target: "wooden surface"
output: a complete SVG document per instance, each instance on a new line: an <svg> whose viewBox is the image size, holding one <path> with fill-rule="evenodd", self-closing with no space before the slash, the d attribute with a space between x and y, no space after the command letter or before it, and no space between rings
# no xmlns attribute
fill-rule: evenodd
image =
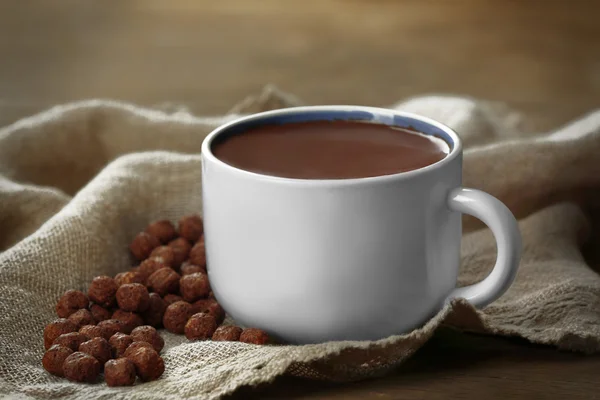
<svg viewBox="0 0 600 400"><path fill-rule="evenodd" d="M184 104L196 113L220 113L270 82L310 103L343 103L385 105L409 96L431 93L455 93L504 102L528 114L541 129L550 128L600 106L600 1L427 0L397 1L354 0L340 1L243 0L229 1L33 1L0 1L0 126L59 103L89 98L113 98L150 106L165 103ZM559 352L518 341L443 332L408 362L388 377L346 385L334 385L284 378L259 389L244 389L233 398L380 399L552 399L556 398L585 399L600 397L600 358Z"/></svg>
<svg viewBox="0 0 600 400"><path fill-rule="evenodd" d="M531 345L523 341L468 335L445 329L439 333L411 359L392 373L382 378L344 385L309 381L285 377L279 378L272 384L257 388L245 388L237 392L230 400L279 399L319 399L323 400L344 399L352 400L367 399L385 400L390 399L424 399L431 400L462 399L487 400L496 399L536 399L594 399L600 397L600 380L598 376L600 357L592 357L569 353L562 353L550 348Z"/></svg>
<svg viewBox="0 0 600 400"><path fill-rule="evenodd" d="M157 0L115 1L5 0L0 2L0 126L58 103L93 97L114 98L150 105L172 102L186 104L195 113L220 113L270 81L310 103L342 103L385 105L406 97L427 93L456 93L505 102L527 113L543 127L553 127L600 105L600 2L592 0L527 0L423 0L391 1L363 0L305 0L167 1Z"/></svg>

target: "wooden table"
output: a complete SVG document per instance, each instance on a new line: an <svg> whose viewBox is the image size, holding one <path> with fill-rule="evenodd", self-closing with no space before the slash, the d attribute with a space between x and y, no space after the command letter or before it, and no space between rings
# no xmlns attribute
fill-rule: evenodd
<svg viewBox="0 0 600 400"><path fill-rule="evenodd" d="M295 94L308 103L345 103L385 105L410 96L432 93L454 93L505 102L527 114L540 129L548 129L600 106L600 3L591 0L555 1L412 0L400 1L350 0L170 1L14 1L0 2L0 127L55 104L89 98L114 98L151 106L167 103L182 104L197 114L220 113L269 82ZM538 399L549 398L590 399L600 395L600 358L564 353L514 340L473 336L445 330L394 373L384 378L342 386L284 378L264 388L242 390L233 398L387 399L508 398Z"/></svg>
<svg viewBox="0 0 600 400"><path fill-rule="evenodd" d="M342 399L354 400L363 399L415 399L441 400L452 399L537 399L589 399L600 398L600 380L598 376L600 357L560 352L550 348L532 345L520 340L467 335L447 329L440 332L411 359L386 377L344 385L308 381L285 377L279 378L272 384L257 388L243 388L230 399L321 399L325 400Z"/></svg>

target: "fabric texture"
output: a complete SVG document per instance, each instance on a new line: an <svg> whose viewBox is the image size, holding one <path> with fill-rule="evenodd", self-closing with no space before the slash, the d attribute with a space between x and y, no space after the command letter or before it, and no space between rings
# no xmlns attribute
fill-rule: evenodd
<svg viewBox="0 0 600 400"><path fill-rule="evenodd" d="M43 326L55 318L54 305L61 293L72 288L84 290L95 275L113 275L131 266L127 246L132 237L154 219L167 218L175 221L182 215L201 212L201 183L200 152L202 138L218 125L240 115L301 104L299 100L270 86L234 107L227 116L198 118L183 110L164 112L116 102L94 100L60 106L0 129L0 394L39 398L73 397L122 399L127 398L161 399L170 397L216 399L242 386L269 382L279 375L286 374L333 381L352 381L383 374L416 352L442 324L473 332L522 337L534 342L589 354L600 350L600 277L594 270L600 258L594 251L598 246L600 190L600 112L593 113L552 132L534 134L525 130L526 119L501 105L464 98L433 96L409 99L391 107L428 116L454 128L465 141L464 186L487 191L507 204L519 219L524 242L523 257L515 284L498 300L479 312L462 300L454 301L419 330L373 342L338 342L301 346L257 346L230 342L188 342L184 337L163 331L166 371L161 379L129 388L109 388L104 384L82 385L51 376L41 368ZM494 236L475 219L465 218L459 286L482 280L494 265L496 253Z"/></svg>

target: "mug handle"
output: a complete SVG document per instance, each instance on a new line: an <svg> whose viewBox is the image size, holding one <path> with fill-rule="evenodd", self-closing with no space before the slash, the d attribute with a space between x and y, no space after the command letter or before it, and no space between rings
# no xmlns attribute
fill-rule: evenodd
<svg viewBox="0 0 600 400"><path fill-rule="evenodd" d="M482 281L465 287L455 288L446 301L456 298L464 298L477 307L483 307L499 298L510 286L514 280L518 269L522 248L522 241L517 222L511 212L504 204L494 197L482 191L465 188L456 188L450 192L448 199L448 205L451 210L471 215L481 220L490 228L497 242L497 259L494 267L490 274Z"/></svg>

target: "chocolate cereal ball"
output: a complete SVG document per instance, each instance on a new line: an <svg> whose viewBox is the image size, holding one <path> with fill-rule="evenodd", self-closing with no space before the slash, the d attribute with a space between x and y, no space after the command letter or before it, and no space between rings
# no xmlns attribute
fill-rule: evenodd
<svg viewBox="0 0 600 400"><path fill-rule="evenodd" d="M85 309L80 309L74 313L69 316L68 319L75 324L79 328L86 325L95 324L96 322L92 314L89 310Z"/></svg>
<svg viewBox="0 0 600 400"><path fill-rule="evenodd" d="M143 284L145 279L141 273L132 271L128 271L126 272L122 272L117 274L114 279L118 287L119 287L125 284L138 283Z"/></svg>
<svg viewBox="0 0 600 400"><path fill-rule="evenodd" d="M155 272L162 268L168 268L165 264L156 259L146 259L140 264L138 273L141 275L144 281L143 283L147 285L147 279Z"/></svg>
<svg viewBox="0 0 600 400"><path fill-rule="evenodd" d="M180 296L173 294L169 294L165 295L163 299L164 299L165 303L168 305L172 304L178 301L183 301L183 298Z"/></svg>
<svg viewBox="0 0 600 400"><path fill-rule="evenodd" d="M155 248L161 245L161 244L158 238L145 232L141 232L134 238L130 245L130 250L134 257L138 260L142 260L146 259Z"/></svg>
<svg viewBox="0 0 600 400"><path fill-rule="evenodd" d="M242 333L242 328L235 326L219 326L213 334L211 339L214 341L238 341L241 333Z"/></svg>
<svg viewBox="0 0 600 400"><path fill-rule="evenodd" d="M114 306L115 302L115 295L118 287L114 279L108 276L98 276L93 279L88 289L88 293L89 299L95 303L107 308Z"/></svg>
<svg viewBox="0 0 600 400"><path fill-rule="evenodd" d="M97 337L89 340L80 344L79 351L90 355L97 359L102 366L107 361L112 358L112 349L110 345L106 339Z"/></svg>
<svg viewBox="0 0 600 400"><path fill-rule="evenodd" d="M215 299L200 299L192 304L192 308L193 314L200 313L206 313L210 314L214 316L218 324L221 324L225 318L225 312Z"/></svg>
<svg viewBox="0 0 600 400"><path fill-rule="evenodd" d="M160 353L164 346L164 341L155 328L151 326L146 325L144 326L140 326L136 328L131 332L131 336L134 341L138 341L150 343L157 352Z"/></svg>
<svg viewBox="0 0 600 400"><path fill-rule="evenodd" d="M149 257L151 259L153 259L163 263L164 264L169 267L177 267L180 265L175 265L176 257L173 248L166 246L159 246L153 250Z"/></svg>
<svg viewBox="0 0 600 400"><path fill-rule="evenodd" d="M130 345L129 345L123 354L123 356L127 358L135 352L140 348L147 348L152 350L155 351L153 347L150 343L146 342L134 342Z"/></svg>
<svg viewBox="0 0 600 400"><path fill-rule="evenodd" d="M183 276L201 272L202 273L206 273L206 269L205 267L193 264L188 261L186 261L181 265L180 270L181 275Z"/></svg>
<svg viewBox="0 0 600 400"><path fill-rule="evenodd" d="M177 234L175 227L170 221L166 220L160 220L151 224L146 228L145 232L159 239L163 243L167 243L172 240L176 238Z"/></svg>
<svg viewBox="0 0 600 400"><path fill-rule="evenodd" d="M217 324L216 320L212 315L204 313L199 313L191 316L186 324L184 329L185 335L188 340L207 340L211 338L217 328Z"/></svg>
<svg viewBox="0 0 600 400"><path fill-rule="evenodd" d="M63 334L77 331L77 326L72 322L65 318L61 318L52 322L45 327L43 335L44 337L44 343L45 349L49 349L53 343L59 336Z"/></svg>
<svg viewBox="0 0 600 400"><path fill-rule="evenodd" d="M184 301L178 301L168 306L163 317L163 324L166 329L170 332L180 334L184 333L186 323L192 314L192 305Z"/></svg>
<svg viewBox="0 0 600 400"><path fill-rule="evenodd" d="M159 327L162 325L162 321L165 311L167 307L167 303L156 293L149 293L149 306L141 315L146 324L155 327Z"/></svg>
<svg viewBox="0 0 600 400"><path fill-rule="evenodd" d="M201 266L206 266L206 257L205 246L204 241L199 241L194 245L190 251L189 256L189 261L193 264Z"/></svg>
<svg viewBox="0 0 600 400"><path fill-rule="evenodd" d="M90 339L87 336L81 333L77 332L72 332L60 335L53 343L53 346L58 345L69 348L73 351L78 351L80 344Z"/></svg>
<svg viewBox="0 0 600 400"><path fill-rule="evenodd" d="M247 328L242 331L240 336L239 341L245 343L261 345L265 344L269 341L269 337L267 333L259 329L255 328Z"/></svg>
<svg viewBox="0 0 600 400"><path fill-rule="evenodd" d="M125 311L136 312L134 311L140 312L146 310L149 305L149 294L147 288L143 285L139 283L131 283L122 285L119 287L116 293L116 298L119 308Z"/></svg>
<svg viewBox="0 0 600 400"><path fill-rule="evenodd" d="M97 359L90 355L82 352L75 352L71 354L64 360L63 367L64 376L68 379L75 382L83 382L92 383L96 381L101 369L101 365Z"/></svg>
<svg viewBox="0 0 600 400"><path fill-rule="evenodd" d="M131 386L134 384L136 377L136 372L134 364L126 358L119 358L121 359L110 360L105 363L104 370L105 381L109 387L126 386Z"/></svg>
<svg viewBox="0 0 600 400"><path fill-rule="evenodd" d="M191 247L190 243L186 239L182 238L179 238L169 242L168 246L172 248L174 252L175 257L174 262L175 265L181 265L188 257Z"/></svg>
<svg viewBox="0 0 600 400"><path fill-rule="evenodd" d="M179 289L179 282L180 276L173 270L169 268L162 268L153 273L147 280L147 284L150 289L160 295L163 296L170 293L176 293Z"/></svg>
<svg viewBox="0 0 600 400"><path fill-rule="evenodd" d="M56 376L63 377L64 375L63 370L63 366L64 360L74 352L69 347L62 346L57 344L50 347L45 353L42 359L42 364L45 370L52 374Z"/></svg>
<svg viewBox="0 0 600 400"><path fill-rule="evenodd" d="M179 235L187 240L192 243L197 241L202 236L203 232L203 221L199 216L195 215L191 215L182 218L179 222Z"/></svg>
<svg viewBox="0 0 600 400"><path fill-rule="evenodd" d="M126 357L134 364L137 375L144 381L149 381L157 379L164 373L164 361L155 350L147 348L139 348Z"/></svg>
<svg viewBox="0 0 600 400"><path fill-rule="evenodd" d="M108 319L110 320L105 320L98 323L97 327L100 328L101 334L104 339L108 340L113 335L118 332L121 332L125 330L123 324L119 321L115 319Z"/></svg>
<svg viewBox="0 0 600 400"><path fill-rule="evenodd" d="M90 307L90 312L92 315L96 323L98 323L104 320L110 319L112 315L112 312L105 308L96 304L92 304Z"/></svg>
<svg viewBox="0 0 600 400"><path fill-rule="evenodd" d="M210 286L207 274L201 273L195 273L193 274L187 275L180 278L179 285L180 291L182 296L185 301L192 302L202 298L206 297L210 291Z"/></svg>
<svg viewBox="0 0 600 400"><path fill-rule="evenodd" d="M77 311L81 309L85 309L88 307L89 301L88 297L82 292L77 290L68 290L62 295L57 303L56 308L56 312L59 318L66 318Z"/></svg>
<svg viewBox="0 0 600 400"><path fill-rule="evenodd" d="M87 340L91 339L95 337L103 337L103 331L101 327L94 325L85 325L79 329L79 333L80 333L87 337Z"/></svg>
<svg viewBox="0 0 600 400"><path fill-rule="evenodd" d="M123 356L126 350L133 341L130 335L122 333L116 333L108 340L112 350L112 354L114 358L118 358Z"/></svg>
<svg viewBox="0 0 600 400"><path fill-rule="evenodd" d="M128 312L123 310L117 309L113 314L112 318L120 322L122 326L121 332L128 334L136 327L144 324L144 322L140 315L132 312Z"/></svg>

